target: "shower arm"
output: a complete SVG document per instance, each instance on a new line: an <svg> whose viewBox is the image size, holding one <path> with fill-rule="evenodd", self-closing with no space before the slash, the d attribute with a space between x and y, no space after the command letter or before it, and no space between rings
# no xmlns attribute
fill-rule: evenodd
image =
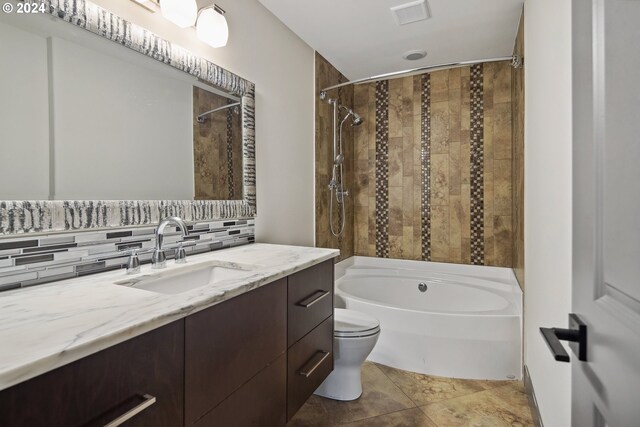
<svg viewBox="0 0 640 427"><path fill-rule="evenodd" d="M197 116L197 121L200 123L204 123L205 119L206 116L214 113L218 111L242 105L241 104L241 102L236 102L234 103L229 104L210 110L205 112Z"/></svg>

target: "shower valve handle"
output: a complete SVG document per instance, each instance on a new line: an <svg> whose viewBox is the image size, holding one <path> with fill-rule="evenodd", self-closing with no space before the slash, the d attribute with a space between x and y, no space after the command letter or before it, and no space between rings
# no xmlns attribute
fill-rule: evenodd
<svg viewBox="0 0 640 427"><path fill-rule="evenodd" d="M347 190L343 191L339 191L338 190L337 195L340 200L342 200L346 197L349 197L349 191Z"/></svg>

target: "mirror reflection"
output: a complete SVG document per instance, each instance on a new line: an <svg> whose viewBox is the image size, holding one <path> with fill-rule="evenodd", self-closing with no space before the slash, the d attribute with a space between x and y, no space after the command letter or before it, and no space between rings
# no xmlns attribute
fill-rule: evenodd
<svg viewBox="0 0 640 427"><path fill-rule="evenodd" d="M242 147L240 143L233 142L241 140L240 102L217 95L198 87L193 87L193 117L195 117L193 133L195 200L221 200L242 198Z"/></svg>
<svg viewBox="0 0 640 427"><path fill-rule="evenodd" d="M239 97L203 82L192 76L65 22L43 15L0 14L0 143L2 150L3 165L0 169L0 200L148 200L163 199L186 200L236 200L243 199L241 101Z"/></svg>

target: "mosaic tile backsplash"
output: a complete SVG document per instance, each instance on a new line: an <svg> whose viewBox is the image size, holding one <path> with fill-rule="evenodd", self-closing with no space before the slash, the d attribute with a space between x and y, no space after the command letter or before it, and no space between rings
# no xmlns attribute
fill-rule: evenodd
<svg viewBox="0 0 640 427"><path fill-rule="evenodd" d="M146 249L155 247L155 226L107 229L81 232L44 235L20 235L20 237L0 239L0 291L26 287L70 278L125 268L129 256L121 252L130 249ZM250 243L255 239L254 227L255 219L236 219L190 223L188 227L189 233L184 243L187 256ZM166 227L163 245L168 259L173 258L177 246L183 239L182 234L173 227ZM151 253L139 254L141 263L150 263Z"/></svg>
<svg viewBox="0 0 640 427"><path fill-rule="evenodd" d="M478 65L354 86L354 108L366 121L354 130L355 160L354 205L355 255L512 267L513 262L512 215L513 184L512 168L512 75L508 62L493 62Z"/></svg>

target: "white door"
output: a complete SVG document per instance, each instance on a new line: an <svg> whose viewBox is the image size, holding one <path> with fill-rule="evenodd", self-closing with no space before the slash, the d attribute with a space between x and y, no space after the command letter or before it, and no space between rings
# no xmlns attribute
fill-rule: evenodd
<svg viewBox="0 0 640 427"><path fill-rule="evenodd" d="M573 310L588 326L587 362L580 362L576 356L572 355L572 424L577 427L603 426L614 427L640 427L640 0L573 0L573 215Z"/></svg>

